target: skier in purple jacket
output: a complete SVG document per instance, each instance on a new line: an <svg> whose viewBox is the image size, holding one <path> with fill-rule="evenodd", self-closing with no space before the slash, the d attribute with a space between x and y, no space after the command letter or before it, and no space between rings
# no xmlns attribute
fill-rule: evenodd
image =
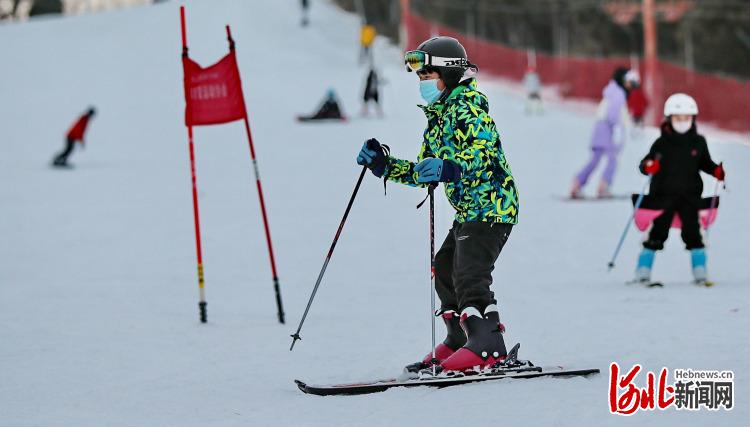
<svg viewBox="0 0 750 427"><path fill-rule="evenodd" d="M582 197L580 193L602 157L607 157L607 163L596 195L601 198L611 197L610 188L617 165L617 159L621 146L616 140L615 134L619 132L620 140L624 138L626 127L629 121L627 106L627 93L631 83L624 78L629 69L618 67L614 72L613 77L603 91L603 98L599 105L597 113L597 121L594 128L591 145L592 155L589 161L575 177L570 195L573 199Z"/></svg>

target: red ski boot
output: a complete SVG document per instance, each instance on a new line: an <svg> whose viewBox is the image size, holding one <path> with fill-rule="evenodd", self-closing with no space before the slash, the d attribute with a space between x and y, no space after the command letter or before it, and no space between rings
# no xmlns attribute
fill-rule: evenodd
<svg viewBox="0 0 750 427"><path fill-rule="evenodd" d="M460 325L459 318L456 312L452 310L441 312L440 316L442 317L447 329L447 338L435 348L435 363L439 364L452 355L455 351L463 346L466 342L466 335ZM426 355L422 361L411 364L405 367L405 372L417 373L423 369L428 368L432 366L432 351Z"/></svg>
<svg viewBox="0 0 750 427"><path fill-rule="evenodd" d="M495 305L491 305L485 308L484 316L474 307L465 308L460 317L460 324L469 339L464 346L456 351L449 357L441 362L442 371L478 371L505 360L507 353L503 337L504 327L499 321L499 314Z"/></svg>

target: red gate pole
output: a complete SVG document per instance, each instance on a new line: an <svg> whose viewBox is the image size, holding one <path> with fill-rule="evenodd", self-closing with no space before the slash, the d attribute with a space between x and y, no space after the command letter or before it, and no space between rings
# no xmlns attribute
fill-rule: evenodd
<svg viewBox="0 0 750 427"><path fill-rule="evenodd" d="M189 126L188 128L191 169L192 193L194 217L194 221L196 241L197 266L199 293L200 298L199 302L200 318L202 323L207 323L207 313L206 308L207 304L205 295L201 240L198 201L196 180L195 161L192 126Z"/></svg>
<svg viewBox="0 0 750 427"><path fill-rule="evenodd" d="M197 264L198 282L200 298L199 304L200 316L200 320L203 324L207 322L207 312L206 308L207 304L205 296L201 240L198 201L196 180L195 161L193 137L193 129L191 125L187 125L189 142L189 149L191 169L192 196L193 204L194 220L196 243ZM180 6L181 27L182 41L182 58L188 58L188 50L186 40L186 31L184 6ZM190 109L189 93L187 93L187 84L185 90L186 103Z"/></svg>
<svg viewBox="0 0 750 427"><path fill-rule="evenodd" d="M249 144L251 157L256 183L258 193L259 201L269 254L277 308L278 319L281 324L285 324L285 318L281 296L278 276L276 266L267 214L264 199L256 156L252 137L250 129L248 116L244 100L244 91L242 93L244 112L244 123ZM235 50L235 44L228 24L226 27L227 36L231 50Z"/></svg>
<svg viewBox="0 0 750 427"><path fill-rule="evenodd" d="M660 123L661 117L659 106L663 101L661 78L658 74L657 30L654 0L642 0L642 15L644 35L644 74L645 91L650 100L651 105L658 106L655 108L651 108L647 111L646 120L647 123L657 125Z"/></svg>

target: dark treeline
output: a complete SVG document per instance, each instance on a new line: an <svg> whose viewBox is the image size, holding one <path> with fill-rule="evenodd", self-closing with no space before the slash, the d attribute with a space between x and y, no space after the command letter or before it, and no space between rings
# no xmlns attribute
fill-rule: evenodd
<svg viewBox="0 0 750 427"><path fill-rule="evenodd" d="M410 0L412 13L463 32L518 48L559 55L604 56L643 56L643 25L640 13L635 13L628 23L617 23L607 7L623 1L591 0ZM658 54L660 58L698 71L750 78L750 0L703 0L693 2L687 11L676 20L665 13L657 13ZM335 0L342 8L363 15L367 22L375 25L380 33L397 41L400 16L400 0ZM674 3L667 0L656 0L657 5ZM640 5L639 0L630 0L629 4Z"/></svg>

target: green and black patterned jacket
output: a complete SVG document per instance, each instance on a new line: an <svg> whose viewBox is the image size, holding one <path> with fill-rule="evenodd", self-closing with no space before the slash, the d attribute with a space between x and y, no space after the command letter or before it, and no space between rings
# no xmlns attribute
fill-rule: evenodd
<svg viewBox="0 0 750 427"><path fill-rule="evenodd" d="M447 96L428 106L422 106L428 121L417 163L388 156L384 176L387 180L412 186L426 186L417 182L417 174L413 169L419 161L431 157L454 161L462 170L461 181L454 183L444 183L446 196L457 212L455 218L459 223L470 222L488 222L516 224L518 212L518 197L513 176L503 151L495 123L488 113L488 98L477 90L476 79L471 79L463 82Z"/></svg>

